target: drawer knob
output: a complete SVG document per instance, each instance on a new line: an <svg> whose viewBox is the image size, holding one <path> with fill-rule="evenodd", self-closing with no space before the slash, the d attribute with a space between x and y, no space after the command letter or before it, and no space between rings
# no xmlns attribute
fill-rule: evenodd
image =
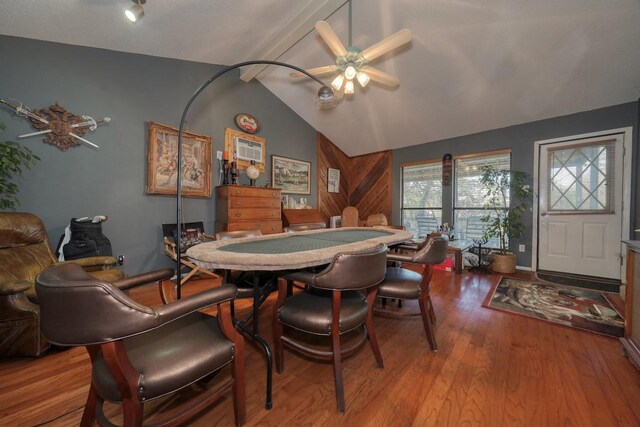
<svg viewBox="0 0 640 427"><path fill-rule="evenodd" d="M236 201L236 205L239 206L240 206L240 202L238 201Z"/></svg>
<svg viewBox="0 0 640 427"><path fill-rule="evenodd" d="M271 227L272 231L275 231L276 230L275 226L273 226Z"/></svg>
<svg viewBox="0 0 640 427"><path fill-rule="evenodd" d="M238 212L234 215L236 215L236 217L240 217L241 215L242 214Z"/></svg>
<svg viewBox="0 0 640 427"><path fill-rule="evenodd" d="M276 212L272 212L272 216L276 216Z"/></svg>
<svg viewBox="0 0 640 427"><path fill-rule="evenodd" d="M272 192L272 196L275 196L277 194L274 192Z"/></svg>

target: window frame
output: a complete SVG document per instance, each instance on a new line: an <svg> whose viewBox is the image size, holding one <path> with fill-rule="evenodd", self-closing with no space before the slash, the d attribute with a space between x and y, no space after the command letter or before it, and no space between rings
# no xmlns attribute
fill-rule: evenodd
<svg viewBox="0 0 640 427"><path fill-rule="evenodd" d="M440 168L440 179L442 179L442 163L441 159L430 159L426 160L402 163L400 167L400 225L404 226L405 211L419 211L434 210L440 212L440 217L441 221L444 210L443 203L443 194L441 194L439 207L404 207L405 195L405 183L404 176L406 167L412 167L425 165L434 165L439 164ZM444 192L444 185L442 191L442 193ZM419 235L414 237L420 237Z"/></svg>

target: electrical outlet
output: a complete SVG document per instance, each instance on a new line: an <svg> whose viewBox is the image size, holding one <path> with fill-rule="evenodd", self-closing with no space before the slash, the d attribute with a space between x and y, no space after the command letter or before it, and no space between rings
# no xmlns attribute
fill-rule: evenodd
<svg viewBox="0 0 640 427"><path fill-rule="evenodd" d="M118 255L117 257L117 261L118 265L123 265L125 261L125 256L123 255Z"/></svg>
<svg viewBox="0 0 640 427"><path fill-rule="evenodd" d="M519 244L519 252L525 252L526 248L525 250L525 245L523 244Z"/></svg>
<svg viewBox="0 0 640 427"><path fill-rule="evenodd" d="M217 151L216 156L217 160L222 160L223 156L223 155L222 151Z"/></svg>

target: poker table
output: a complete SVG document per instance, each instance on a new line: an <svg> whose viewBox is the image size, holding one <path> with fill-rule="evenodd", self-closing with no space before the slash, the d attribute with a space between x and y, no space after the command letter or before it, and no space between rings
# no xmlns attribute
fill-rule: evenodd
<svg viewBox="0 0 640 427"><path fill-rule="evenodd" d="M381 243L392 245L408 240L412 237L412 233L402 230L378 229L355 227L350 228L310 230L301 232L277 234L209 242L197 245L188 249L186 253L189 258L200 267L212 270L217 269L229 269L247 271L271 271L292 270L321 265L329 263L337 253L372 248Z"/></svg>
<svg viewBox="0 0 640 427"><path fill-rule="evenodd" d="M350 228L310 230L301 232L276 234L216 241L199 244L188 249L186 253L190 260L202 268L213 270L269 271L278 272L328 264L337 253L369 249L383 243L389 246L408 240L412 237L412 233L402 230L349 227ZM259 335L258 318L258 309L274 287L265 286L260 291L259 276L256 272L253 278L253 303L252 312L246 320L235 320L235 325L262 347L266 360L266 409L272 409L272 352L267 342ZM248 319L252 319L252 328L247 327Z"/></svg>

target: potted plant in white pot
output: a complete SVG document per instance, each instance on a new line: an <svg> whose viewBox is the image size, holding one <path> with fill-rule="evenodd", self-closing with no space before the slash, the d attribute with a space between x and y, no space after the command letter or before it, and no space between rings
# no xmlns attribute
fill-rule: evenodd
<svg viewBox="0 0 640 427"><path fill-rule="evenodd" d="M40 159L27 148L12 141L0 141L0 209L8 209L15 210L19 203L16 195L18 191L18 187L16 183L12 182L14 176L22 173L22 167L31 168ZM0 129L5 130L5 124L0 122Z"/></svg>
<svg viewBox="0 0 640 427"><path fill-rule="evenodd" d="M531 194L530 188L526 183L528 176L525 172L498 169L492 166L482 166L481 182L485 198L484 208L490 209L490 213L482 217L481 221L485 224L484 239L490 240L497 237L498 247L492 253L493 260L492 265L492 271L503 273L514 273L516 269L516 255L510 252L509 244L512 239L521 237L525 228L522 222L522 214L530 208L527 202Z"/></svg>

